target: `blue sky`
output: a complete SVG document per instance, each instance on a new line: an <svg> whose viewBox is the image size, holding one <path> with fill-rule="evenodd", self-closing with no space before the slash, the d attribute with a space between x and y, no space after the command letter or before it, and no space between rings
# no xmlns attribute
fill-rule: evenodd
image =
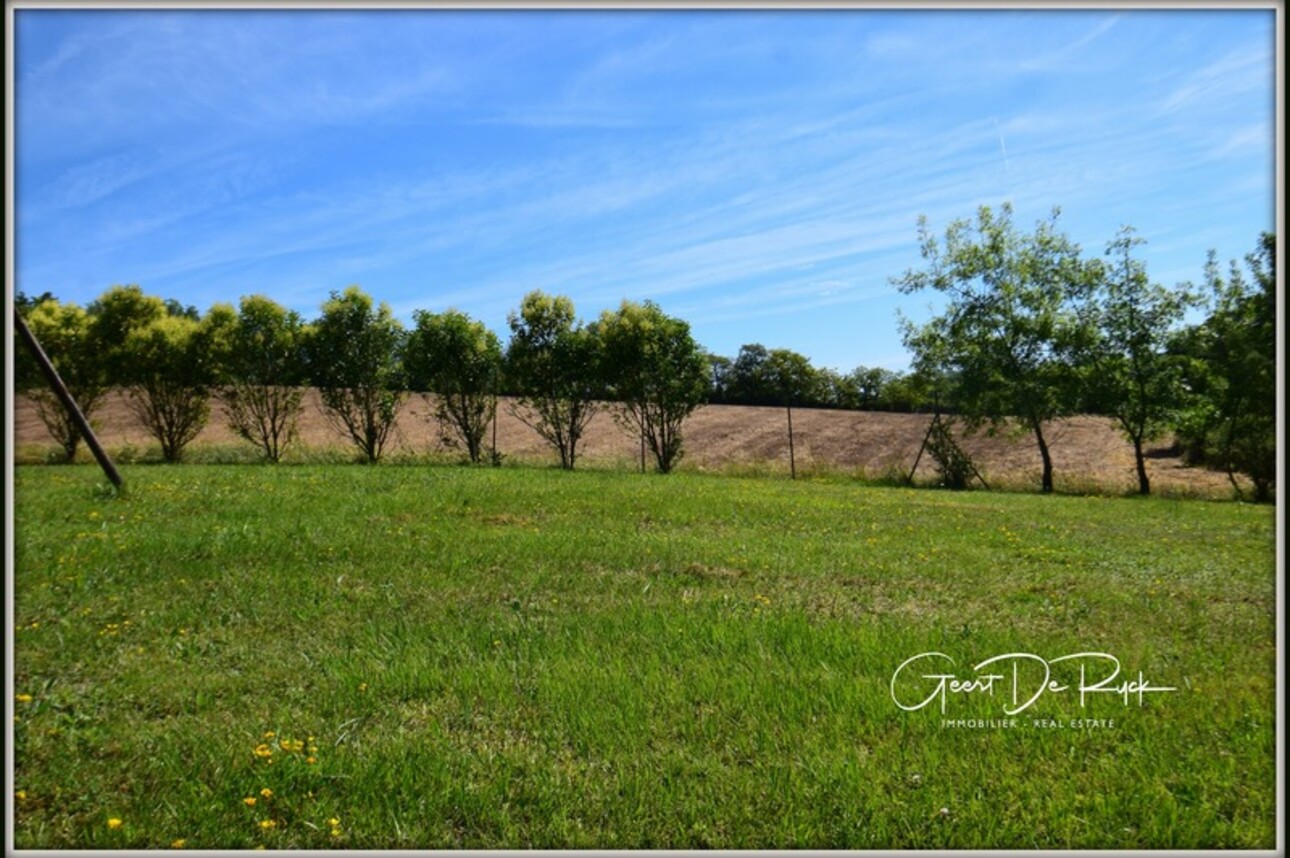
<svg viewBox="0 0 1290 858"><path fill-rule="evenodd" d="M627 298L652 300L691 323L696 339L715 353L733 356L744 342L800 350L819 366L907 368L895 313L924 319L931 296L898 294L888 279L919 263L916 221L924 213L938 233L952 220L1010 199L1024 228L1061 206L1061 226L1090 254L1100 254L1122 223L1137 227L1151 278L1166 284L1200 279L1208 248L1225 260L1253 251L1258 232L1275 228L1274 14L1273 10L883 10L857 8L827 11L403 10L16 11L16 284L83 304L118 282L201 307L262 292L312 318L328 293L356 282L408 322L414 309L462 309L505 334L506 313L532 288L568 295L587 320Z"/></svg>

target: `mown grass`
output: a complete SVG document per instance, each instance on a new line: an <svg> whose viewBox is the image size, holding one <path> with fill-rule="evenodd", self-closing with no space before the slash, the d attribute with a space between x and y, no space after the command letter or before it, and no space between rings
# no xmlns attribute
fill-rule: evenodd
<svg viewBox="0 0 1290 858"><path fill-rule="evenodd" d="M91 467L18 467L15 480L15 822L18 847L361 848L494 847L1272 848L1275 844L1274 727L1275 647L1274 510L1224 503L919 491L842 483L514 468L194 465L124 467L128 491L114 498ZM1048 694L1007 730L946 727L936 706L907 713L893 703L889 680L901 661L928 650L952 654L965 676L976 661L1004 653L1111 652L1130 675L1179 690L1132 699ZM951 717L1000 719L1005 701L977 694L948 700ZM1115 728L1088 730L1068 726L1075 717L1114 718ZM1033 727L1031 716L1066 720L1064 728Z"/></svg>

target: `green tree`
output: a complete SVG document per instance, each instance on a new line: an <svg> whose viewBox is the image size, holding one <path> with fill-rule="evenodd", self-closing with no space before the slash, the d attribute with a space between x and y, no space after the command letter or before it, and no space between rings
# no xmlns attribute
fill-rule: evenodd
<svg viewBox="0 0 1290 858"><path fill-rule="evenodd" d="M286 309L265 296L254 295L241 298L237 319L230 327L220 349L220 385L216 394L224 406L230 428L260 449L267 460L276 463L296 434L297 419L302 407L307 368L305 356L306 327L298 313Z"/></svg>
<svg viewBox="0 0 1290 858"><path fill-rule="evenodd" d="M708 365L708 391L707 398L709 402L723 404L729 402L729 381L733 362L730 358L718 355L706 354Z"/></svg>
<svg viewBox="0 0 1290 858"><path fill-rule="evenodd" d="M44 298L29 304L23 317L84 416L89 420L102 403L108 389L105 368L90 345L90 318L87 312L75 304L63 304L52 298ZM62 449L66 461L73 461L81 439L80 429L53 390L49 388L34 359L21 343L15 346L15 385L34 405L39 418Z"/></svg>
<svg viewBox="0 0 1290 858"><path fill-rule="evenodd" d="M1106 254L1114 260L1095 291L1088 296L1084 309L1089 330L1080 362L1093 408L1114 418L1126 439L1133 445L1139 494L1150 494L1150 482L1145 463L1145 443L1161 436L1175 421L1183 402L1182 363L1168 348L1187 309L1197 301L1188 288L1171 290L1149 281L1144 263L1133 257L1133 248L1144 242L1125 226L1108 246Z"/></svg>
<svg viewBox="0 0 1290 858"><path fill-rule="evenodd" d="M922 270L910 270L892 282L907 294L931 288L949 299L942 313L921 327L904 321L904 343L914 354L917 369L956 377L956 401L970 428L988 422L993 430L1012 417L1033 434L1042 461L1042 491L1053 491L1053 463L1044 430L1045 422L1070 413L1077 403L1075 373L1069 358L1084 332L1072 306L1095 282L1100 265L1091 265L1081 258L1079 247L1056 229L1057 209L1029 235L1019 234L1013 225L1011 205L1004 204L998 217L986 205L979 209L975 226L966 220L953 221L946 230L943 247L929 230L925 216L919 220L920 251L928 266Z"/></svg>
<svg viewBox="0 0 1290 858"><path fill-rule="evenodd" d="M57 300L53 293L46 291L36 296L28 296L22 289L16 291L14 298L14 308L26 318L31 310L38 305L47 301L55 301Z"/></svg>
<svg viewBox="0 0 1290 858"><path fill-rule="evenodd" d="M390 437L399 411L406 398L399 358L405 333L384 301L378 306L357 286L350 286L342 293L332 292L313 328L308 350L312 379L319 390L326 417L335 429L355 445L368 463L377 463Z"/></svg>
<svg viewBox="0 0 1290 858"><path fill-rule="evenodd" d="M762 372L765 388L771 392L771 403L791 407L795 404L808 407L819 403L821 396L821 374L805 356L791 350L779 348L770 350L762 367Z"/></svg>
<svg viewBox="0 0 1290 858"><path fill-rule="evenodd" d="M897 373L881 367L868 367L860 366L845 377L849 398L845 407L861 410L876 410L880 408L889 385L897 379Z"/></svg>
<svg viewBox="0 0 1290 858"><path fill-rule="evenodd" d="M574 469L579 445L588 422L600 408L598 397L603 393L601 346L593 332L576 320L572 301L564 296L550 296L534 290L524 297L518 310L509 314L508 323L512 333L506 356L507 374L519 395L512 413L556 449L563 469Z"/></svg>
<svg viewBox="0 0 1290 858"><path fill-rule="evenodd" d="M1256 250L1244 258L1253 281L1247 280L1236 260L1232 261L1225 281L1213 250L1204 270L1213 308L1205 322L1186 331L1180 338L1176 350L1190 358L1186 382L1195 397L1179 433L1202 460L1225 469L1239 493L1235 473L1244 473L1252 480L1256 501L1272 501L1276 482L1276 245L1274 233L1262 233Z"/></svg>
<svg viewBox="0 0 1290 858"><path fill-rule="evenodd" d="M779 393L775 386L775 381L768 375L767 364L771 352L761 343L743 344L739 352L727 371L725 383L729 402L745 405L770 405L781 404Z"/></svg>
<svg viewBox="0 0 1290 858"><path fill-rule="evenodd" d="M164 460L173 463L181 460L184 449L201 431L208 419L210 394L217 379L215 356L220 349L217 343L235 319L234 311L228 305L216 305L199 323L186 316L165 316L144 327L131 329L122 347L130 407L141 424L160 444Z"/></svg>
<svg viewBox="0 0 1290 858"><path fill-rule="evenodd" d="M796 475L795 456L795 439L792 421L792 410L794 403L813 404L819 384L819 374L804 355L785 349L773 349L768 352L761 368L762 383L771 393L773 401L786 407L787 426L790 460L790 471L794 480Z"/></svg>
<svg viewBox="0 0 1290 858"><path fill-rule="evenodd" d="M144 329L167 315L163 301L158 297L145 294L138 285L116 285L109 288L86 308L91 319L88 340L91 349L102 363L110 386L128 386L131 382L134 358L125 348L126 342L132 332Z"/></svg>
<svg viewBox="0 0 1290 858"><path fill-rule="evenodd" d="M709 365L704 353L691 336L688 323L665 314L651 300L641 304L624 300L616 312L605 311L594 326L594 333L602 341L606 382L619 405L614 414L620 425L644 440L653 454L659 473L669 473L683 454L682 423L705 398L709 376Z"/></svg>
<svg viewBox="0 0 1290 858"><path fill-rule="evenodd" d="M503 353L498 337L482 323L459 311L451 310L437 314L419 310L414 313L415 327L409 334L404 359L410 387L414 390L433 393L434 414L446 444L464 447L470 462L479 463L482 459L484 438L488 424L496 418L497 390Z"/></svg>

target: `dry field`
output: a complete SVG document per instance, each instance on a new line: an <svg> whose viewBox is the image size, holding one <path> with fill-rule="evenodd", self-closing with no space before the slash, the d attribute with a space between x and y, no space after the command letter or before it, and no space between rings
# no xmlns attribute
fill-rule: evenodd
<svg viewBox="0 0 1290 858"><path fill-rule="evenodd" d="M879 479L909 472L929 424L929 415L797 409L792 413L798 474L839 473ZM684 469L738 473L789 473L786 413L782 408L705 405L686 422ZM1054 422L1048 431L1058 491L1131 492L1135 485L1132 449L1107 417L1079 416ZM1040 463L1031 435L1003 433L988 438L984 432L961 442L992 486L1023 488L1038 487ZM1167 495L1230 497L1233 489L1224 473L1186 466L1161 443L1151 451L1148 465L1154 491ZM602 410L590 424L580 460L585 466L639 467L639 445ZM428 402L415 395L402 407L392 454L445 452ZM93 417L102 442L110 452L126 448L148 449L152 440L139 428L122 395L113 393ZM510 461L538 462L555 458L539 437L512 414L508 403L502 404L497 430L497 449ZM54 446L30 403L20 397L15 404L15 445L19 461L43 461ZM325 420L316 392L309 391L299 430L302 443L312 449L343 449L345 441ZM211 420L193 444L194 457L201 448L246 444L228 429L219 405L214 406ZM920 479L934 478L932 463L924 455L917 471Z"/></svg>

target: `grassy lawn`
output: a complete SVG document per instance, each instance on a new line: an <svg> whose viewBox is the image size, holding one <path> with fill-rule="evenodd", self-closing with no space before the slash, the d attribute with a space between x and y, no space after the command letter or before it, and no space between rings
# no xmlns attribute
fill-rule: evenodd
<svg viewBox="0 0 1290 858"><path fill-rule="evenodd" d="M1275 840L1274 691L1275 685L1274 510L1231 503L944 492L866 487L852 483L503 468L226 465L125 467L128 493L110 498L92 466L18 467L15 480L15 844L22 847L347 848L518 847L1274 848ZM1113 653L1128 678L1178 690L1137 695L1045 693L1008 728L956 726L945 721L1004 719L1011 692L949 694L914 712L896 706L891 677L903 660L933 650L951 656L965 679L977 662L1005 653ZM1018 682L1034 687L1035 664L1025 662ZM1076 718L1114 720L1114 726L1074 727Z"/></svg>

